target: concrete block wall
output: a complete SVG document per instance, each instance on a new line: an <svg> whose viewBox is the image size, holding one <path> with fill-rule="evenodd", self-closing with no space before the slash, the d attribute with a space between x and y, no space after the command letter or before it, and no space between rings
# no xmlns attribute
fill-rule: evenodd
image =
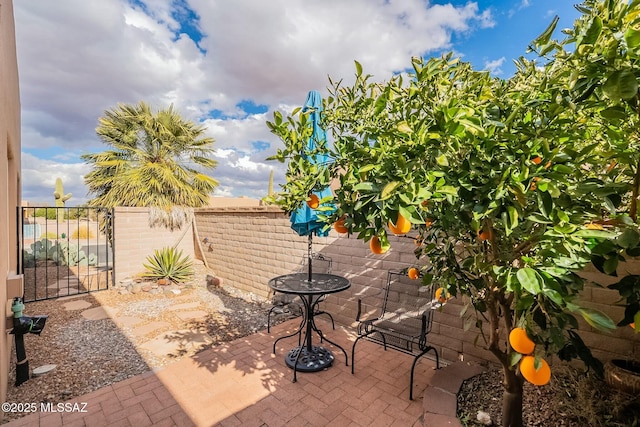
<svg viewBox="0 0 640 427"><path fill-rule="evenodd" d="M116 283L126 278L135 276L145 271L143 266L148 256L153 255L155 250L176 245L187 257L195 257L193 229L191 223L179 230L170 230L163 227L149 227L149 208L117 207L114 213L114 269Z"/></svg>
<svg viewBox="0 0 640 427"><path fill-rule="evenodd" d="M196 210L196 227L202 249L210 268L227 284L264 298L269 296L268 280L276 276L296 271L307 250L307 238L298 236L290 227L289 217L278 208L261 206L248 208L205 208ZM390 237L391 249L384 255L375 255L370 252L368 245L352 236L341 235L332 230L327 238L313 237L315 251L331 258L333 272L348 278L352 284L350 290L327 296L324 308L332 314L337 322L346 325L355 325L358 298L377 293L384 286L388 270L422 265L425 261L415 259L413 239L404 237ZM495 362L494 356L484 348L484 343L474 324L466 331L460 314L464 304L463 297L450 300L434 317L432 332L429 338L444 360L487 360ZM640 357L640 336L629 327L619 328L611 333L603 333L594 329L579 318L581 335L597 357L604 361L614 358ZM593 284L587 284L582 297L584 305L600 309L617 321L621 318L621 309L615 306L618 293ZM611 278L588 271L589 279L609 284ZM620 266L628 271L636 267ZM208 244L201 242L207 237ZM489 330L485 324L485 334Z"/></svg>
<svg viewBox="0 0 640 427"><path fill-rule="evenodd" d="M200 254L205 258L210 269L227 284L264 299L269 297L270 293L268 282L272 277L297 271L304 257L307 253L308 243L307 237L297 235L290 227L289 218L278 208L263 206L252 207L202 208L196 210L197 234L201 250ZM320 253L336 238L313 236L313 250Z"/></svg>

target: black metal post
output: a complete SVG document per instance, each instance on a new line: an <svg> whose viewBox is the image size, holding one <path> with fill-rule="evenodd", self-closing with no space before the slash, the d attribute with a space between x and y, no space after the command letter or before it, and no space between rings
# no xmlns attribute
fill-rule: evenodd
<svg viewBox="0 0 640 427"><path fill-rule="evenodd" d="M308 279L310 283L312 279L312 233L310 233L308 239Z"/></svg>
<svg viewBox="0 0 640 427"><path fill-rule="evenodd" d="M19 386L30 379L29 361L26 356L26 352L24 342L24 334L15 334L15 345L17 358L16 369L16 381L15 386ZM14 319L14 324L18 323Z"/></svg>

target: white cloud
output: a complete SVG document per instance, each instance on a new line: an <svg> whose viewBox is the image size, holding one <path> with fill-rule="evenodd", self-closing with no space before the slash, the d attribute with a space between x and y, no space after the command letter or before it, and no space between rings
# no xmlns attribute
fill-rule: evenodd
<svg viewBox="0 0 640 427"><path fill-rule="evenodd" d="M83 177L89 172L88 166L83 163L63 163L50 160L44 160L28 154L22 153L22 185L23 199L30 202L49 206L53 206L55 201L53 195L56 179L61 177L65 194L72 193L72 196L67 203L68 206L76 206L86 203L87 199L87 191L84 185Z"/></svg>
<svg viewBox="0 0 640 427"><path fill-rule="evenodd" d="M283 179L283 165L264 161L282 144L268 130L265 124L275 109L288 110L303 103L309 90L318 89L325 94L329 76L349 82L354 77L354 59L378 79L387 79L393 73L410 67L410 56L428 54L451 48L451 37L454 32L467 34L477 29L494 25L490 10L481 11L474 1L461 6L432 3L426 0L279 0L268 1L242 0L232 1L193 0L188 3L200 22L190 22L202 32L202 39L197 43L186 34L178 34L182 24L176 16L185 16L184 3L170 0L142 0L134 2L123 0L59 0L55 2L14 2L22 104L22 145L34 155L24 155L24 199L47 199L50 192L49 184L35 180L43 166L55 180L56 172L77 171L63 178L65 184L84 197L82 178L88 167L77 161L79 154L104 150L95 133L98 117L119 103L133 103L144 100L159 108L173 103L183 116L204 124L215 139L220 165L213 174L221 183L220 194L254 195L265 191L271 166L276 169L276 183ZM237 106L243 99L268 108L267 113L245 114ZM53 150L70 159L58 162L53 160ZM210 111L217 111L230 118L214 119Z"/></svg>
<svg viewBox="0 0 640 427"><path fill-rule="evenodd" d="M489 70L491 74L495 76L502 74L503 72L501 68L503 64L506 59L505 57L501 57L501 58L493 60L489 60L485 61L485 70Z"/></svg>

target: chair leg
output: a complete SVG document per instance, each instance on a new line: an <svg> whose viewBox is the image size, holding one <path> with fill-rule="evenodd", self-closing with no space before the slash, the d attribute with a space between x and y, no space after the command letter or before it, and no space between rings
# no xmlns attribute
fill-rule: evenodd
<svg viewBox="0 0 640 427"><path fill-rule="evenodd" d="M335 323L333 318L331 314L327 312L323 311L318 311L314 313L314 317L315 316L323 314L328 316L331 321L333 330L335 330Z"/></svg>
<svg viewBox="0 0 640 427"><path fill-rule="evenodd" d="M423 350L420 354L415 357L412 366L410 376L410 400L413 400L413 391L414 375L415 367L419 359L428 352L432 350L434 351L436 359L436 369L439 369L439 356L436 348L429 346Z"/></svg>
<svg viewBox="0 0 640 427"><path fill-rule="evenodd" d="M362 336L358 336L354 342L352 348L352 352L351 357L352 355L352 361L351 370L352 376L355 372L355 349L356 345L360 339L364 337L364 335L360 335Z"/></svg>
<svg viewBox="0 0 640 427"><path fill-rule="evenodd" d="M269 310L267 317L268 317L267 330L267 332L270 333L270 326L271 316L273 312L276 307L276 305Z"/></svg>

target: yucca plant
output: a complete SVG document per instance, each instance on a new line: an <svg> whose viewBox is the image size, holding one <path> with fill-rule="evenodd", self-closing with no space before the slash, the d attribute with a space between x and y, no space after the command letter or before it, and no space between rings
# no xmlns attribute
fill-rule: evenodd
<svg viewBox="0 0 640 427"><path fill-rule="evenodd" d="M187 256L183 256L182 251L172 247L166 247L155 251L154 255L147 257L147 263L142 265L148 270L143 274L146 277L156 279L167 279L177 283L186 281L193 277L194 271L192 262Z"/></svg>

